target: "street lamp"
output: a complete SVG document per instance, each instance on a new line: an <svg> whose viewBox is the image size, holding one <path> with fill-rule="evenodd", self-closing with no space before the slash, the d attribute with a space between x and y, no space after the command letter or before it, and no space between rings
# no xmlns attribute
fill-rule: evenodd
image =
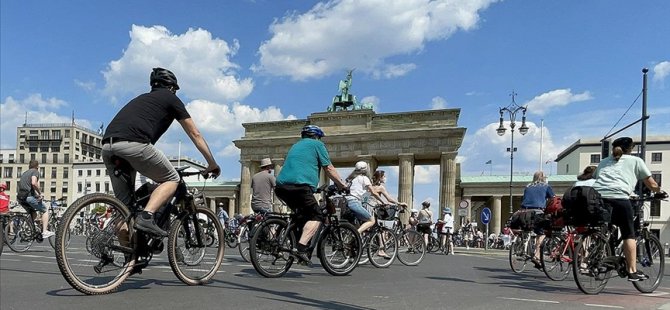
<svg viewBox="0 0 670 310"><path fill-rule="evenodd" d="M523 136L527 133L529 128L526 125L526 107L519 106L515 101L516 93L512 92L511 96L513 101L506 107L499 109L500 117L499 127L495 130L499 136L505 135L506 129L503 124L503 117L505 112L507 112L510 120L511 138L511 147L507 149L510 153L510 177L509 184L510 214L513 213L513 198L512 194L513 186L513 166L514 152L516 152L516 148L514 148L514 133L516 116L519 111L522 111L522 123L520 128L519 126L519 131Z"/></svg>

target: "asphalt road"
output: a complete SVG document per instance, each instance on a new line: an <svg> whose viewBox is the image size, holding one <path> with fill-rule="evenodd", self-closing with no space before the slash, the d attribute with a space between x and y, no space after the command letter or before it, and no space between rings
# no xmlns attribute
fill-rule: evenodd
<svg viewBox="0 0 670 310"><path fill-rule="evenodd" d="M35 245L29 252L18 254L7 250L0 257L0 306L1 310L20 309L183 309L385 309L630 309L670 309L670 285L666 279L654 294L641 294L629 283L621 278L612 279L603 293L593 296L584 295L577 288L571 276L560 282L551 281L541 272L532 268L521 274L515 274L510 270L505 252L460 249L455 256L429 254L418 267L406 267L397 262L388 269L377 269L370 265L359 266L350 276L332 277L322 269L315 258L313 267L296 266L283 278L267 279L258 275L250 264L241 260L236 249L227 249L224 263L212 282L205 286L192 287L182 284L172 273L164 253L154 258L152 264L140 275L132 275L116 293L100 296L86 296L71 288L60 274L51 248L48 243ZM670 276L670 271L666 269L666 276Z"/></svg>

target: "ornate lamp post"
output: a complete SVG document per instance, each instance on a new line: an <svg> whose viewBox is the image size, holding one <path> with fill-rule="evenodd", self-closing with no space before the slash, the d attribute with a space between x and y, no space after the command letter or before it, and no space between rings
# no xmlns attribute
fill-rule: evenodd
<svg viewBox="0 0 670 310"><path fill-rule="evenodd" d="M526 117L526 107L519 106L515 101L516 93L512 92L512 102L506 107L499 109L500 117L500 123L498 128L496 131L499 136L505 135L506 129L503 124L503 116L506 111L509 115L511 134L511 147L507 149L510 154L510 178L509 182L510 214L513 213L513 197L512 193L513 187L513 166L514 152L516 152L516 148L514 146L514 133L516 117L518 112L522 110L522 123L520 128L519 126L519 131L523 136L527 133L529 128L525 125Z"/></svg>

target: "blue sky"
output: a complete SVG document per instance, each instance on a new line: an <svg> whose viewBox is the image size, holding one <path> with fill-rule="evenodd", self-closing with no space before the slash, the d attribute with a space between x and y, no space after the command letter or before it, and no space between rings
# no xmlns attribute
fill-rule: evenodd
<svg viewBox="0 0 670 310"><path fill-rule="evenodd" d="M542 159L547 160L578 139L603 137L641 93L643 67L649 68L649 134L670 134L670 1L491 1L487 0L439 1L416 0L350 1L160 1L7 1L0 3L0 148L15 148L16 129L28 111L30 122L68 122L74 109L77 123L94 129L108 122L128 99L148 90L148 75L151 67L162 66L175 71L183 89L178 93L209 142L227 180L239 178L239 151L230 143L244 134L240 123L306 117L311 113L325 111L347 69L355 68L352 91L360 101L373 104L378 113L410 111L440 108L461 108L460 125L468 129L459 157L464 175L479 175L490 168L483 163L491 159L493 174L509 174L509 133L502 137L496 135L499 108L510 104L512 89L517 93L516 102L528 106L528 135L515 134L515 171L529 174L540 167L540 122L544 120ZM416 168L415 202L437 198L438 166L420 166ZM157 145L168 154L177 155L178 141L189 141L179 128L174 126ZM642 103L639 98L618 127L639 118ZM390 171L389 190L397 193L397 170L385 166ZM203 159L189 143L182 144L182 153ZM623 133L638 137L639 125ZM544 170L556 169L543 164Z"/></svg>

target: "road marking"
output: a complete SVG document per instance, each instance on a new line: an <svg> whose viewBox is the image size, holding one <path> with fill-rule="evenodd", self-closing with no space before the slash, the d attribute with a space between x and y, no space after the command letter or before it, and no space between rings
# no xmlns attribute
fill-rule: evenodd
<svg viewBox="0 0 670 310"><path fill-rule="evenodd" d="M298 280L286 279L282 279L282 281L291 282L301 283L310 284L316 284L319 282L307 281Z"/></svg>
<svg viewBox="0 0 670 310"><path fill-rule="evenodd" d="M524 301L534 302L547 303L559 304L561 302L556 301L546 300L528 299L520 298L500 297L497 298L509 300Z"/></svg>
<svg viewBox="0 0 670 310"><path fill-rule="evenodd" d="M586 306L598 307L605 308L619 308L623 309L625 307L619 306L610 305L594 304L583 304Z"/></svg>
<svg viewBox="0 0 670 310"><path fill-rule="evenodd" d="M18 259L3 258L0 260L7 261L22 261Z"/></svg>
<svg viewBox="0 0 670 310"><path fill-rule="evenodd" d="M666 292L655 292L651 293L641 294L644 296L655 297L662 296L670 294L670 293Z"/></svg>
<svg viewBox="0 0 670 310"><path fill-rule="evenodd" d="M36 261L30 261L33 263L46 264L50 264L55 265L56 263L57 262L52 262Z"/></svg>

